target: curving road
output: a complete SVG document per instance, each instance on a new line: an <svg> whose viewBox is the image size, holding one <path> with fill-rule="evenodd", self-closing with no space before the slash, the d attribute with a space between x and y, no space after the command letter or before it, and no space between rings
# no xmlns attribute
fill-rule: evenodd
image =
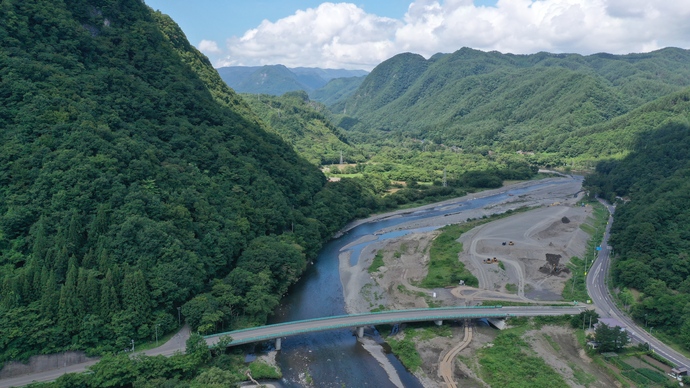
<svg viewBox="0 0 690 388"><path fill-rule="evenodd" d="M0 379L0 388L18 387L30 384L34 382L46 382L55 380L64 374L71 373L81 373L87 371L87 368L95 364L100 360L92 360L86 362L72 365L61 368L14 377L12 378ZM185 325L181 330L165 343L158 347L141 352L136 352L134 355L142 353L151 356L163 355L164 356L170 356L178 352L184 352L185 347L185 343L190 334L189 326Z"/></svg>
<svg viewBox="0 0 690 388"><path fill-rule="evenodd" d="M610 266L610 249L608 242L611 226L613 222L613 215L615 207L607 204L600 200L600 202L608 208L610 215L598 256L588 272L586 281L587 289L592 301L601 317L608 318L614 318L627 326L630 335L633 342L644 343L648 343L655 352L679 366L690 368L690 360L654 337L641 328L629 317L620 310L613 301L608 288L607 279L608 273Z"/></svg>

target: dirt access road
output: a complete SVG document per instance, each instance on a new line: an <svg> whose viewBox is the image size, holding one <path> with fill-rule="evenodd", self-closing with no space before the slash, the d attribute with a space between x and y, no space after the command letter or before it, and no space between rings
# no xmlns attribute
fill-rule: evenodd
<svg viewBox="0 0 690 388"><path fill-rule="evenodd" d="M520 183L521 187L538 184L543 186L527 194L506 197L506 199L483 208L462 210L450 215L429 218L399 225L392 229L384 229L350 244L354 246L365 241L372 242L362 250L356 265L350 266L350 246L343 248L340 257L340 271L348 312L353 313L367 312L381 306L391 309L419 308L428 306L428 297L436 293L434 304L451 306L475 304L483 300L494 300L547 302L561 299L562 287L570 275L566 273L552 274L540 271L547 263L545 254L560 256L559 265L566 265L572 256L582 257L589 236L579 227L592 212L592 208L577 205L581 198L581 180L569 178L555 178L545 181ZM439 231L414 233L381 241L375 241L378 235L397 229L414 229L458 223L524 206L539 208L479 226L459 238L464 247L458 259L479 279L479 288L458 286L451 290L446 289L424 290L415 285L426 276L429 257L429 246ZM375 255L380 251L386 264L373 274L367 272ZM466 199L506 192L510 187L469 195ZM499 259L505 265L487 264L483 260L490 257ZM399 216L400 212L377 216L381 218Z"/></svg>
<svg viewBox="0 0 690 388"><path fill-rule="evenodd" d="M476 288L459 286L452 289L424 289L415 285L426 276L429 259L429 246L439 231L415 233L382 241L375 241L377 236L391 230L378 231L355 242L351 246L366 241L374 241L363 249L356 265L351 266L349 246L343 249L340 256L341 279L349 313L365 312L375 308L400 309L442 306L474 305L483 300L547 303L560 299L564 284L570 275L566 273L549 274L539 270L547 264L546 254L559 256L559 265L566 265L572 256L583 257L588 236L580 227L592 213L592 208L579 206L581 181L564 177L560 185L548 185L524 195L509 196L505 201L478 209L468 209L449 216L426 219L396 226L395 229L413 229L459 222L525 206L538 207L528 212L515 214L480 226L464 234L459 240L464 246L459 258L479 280L480 286ZM541 330L529 332L522 336L530 343L531 349L562 375L571 387L615 387L615 382L593 365L580 348L573 333L567 328L545 326ZM417 350L423 360L422 371L416 373L425 387L446 387L449 381L440 374L443 357L456 347L464 335L462 327L451 326L452 336L415 341ZM475 327L472 341L458 353L460 358L455 358L455 366L450 368L451 379L464 387L485 387L476 354L482 347L490 345L497 332L487 327ZM377 253L383 256L384 266L370 275L368 269ZM505 265L487 264L482 261L489 257L496 257ZM492 192L477 193L480 197L511 189L506 187ZM443 366L444 374L448 377L448 366ZM380 218L400 215L379 215Z"/></svg>

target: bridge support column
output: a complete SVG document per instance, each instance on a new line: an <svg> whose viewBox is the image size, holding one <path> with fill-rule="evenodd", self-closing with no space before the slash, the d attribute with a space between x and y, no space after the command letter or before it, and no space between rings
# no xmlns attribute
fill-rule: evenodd
<svg viewBox="0 0 690 388"><path fill-rule="evenodd" d="M438 326L442 326L443 322L442 320L435 320L434 323Z"/></svg>
<svg viewBox="0 0 690 388"><path fill-rule="evenodd" d="M359 338L363 338L364 334L364 328L363 326L361 327L357 327L357 337Z"/></svg>
<svg viewBox="0 0 690 388"><path fill-rule="evenodd" d="M282 342L282 338L278 337L280 338L276 338L275 345L276 352L281 350Z"/></svg>

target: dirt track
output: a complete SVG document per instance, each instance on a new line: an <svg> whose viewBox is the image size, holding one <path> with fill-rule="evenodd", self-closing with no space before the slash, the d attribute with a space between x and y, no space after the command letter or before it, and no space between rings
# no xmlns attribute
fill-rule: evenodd
<svg viewBox="0 0 690 388"><path fill-rule="evenodd" d="M458 353L468 346L472 339L472 327L466 324L463 340L447 352L440 363L439 372L448 388L458 388L454 378L453 369L454 360Z"/></svg>
<svg viewBox="0 0 690 388"><path fill-rule="evenodd" d="M362 250L357 266L351 266L344 258L349 256L348 246L343 249L340 267L348 311L352 313L365 312L380 305L385 300L385 306L390 309L427 307L431 296L436 293L435 305L471 305L483 300L526 301L546 302L560 299L563 286L569 275L565 273L551 275L540 272L539 268L546 264L546 254L561 255L560 264L565 266L572 256L582 256L588 236L579 227L591 213L591 208L577 206L581 181L571 180L560 184L548 185L525 195L510 197L503 201L483 208L457 212L452 215L424 219L397 226L394 229L413 229L459 222L523 206L541 207L531 211L517 214L482 225L464 234L460 239L464 248L458 259L479 279L479 288L459 286L451 290L445 289L425 290L415 286L426 274L429 245L439 232L412 233L399 238L373 242ZM383 253L385 266L370 276L366 270L379 250ZM486 264L482 260L495 257L503 263L503 269L498 264ZM365 289L371 294L379 298L362 298L360 290ZM351 245L374 239L373 235L364 237ZM568 217L569 223L562 222L562 217ZM514 245L501 245L511 240ZM375 233L383 233L389 230L382 230ZM376 216L382 218L395 215Z"/></svg>

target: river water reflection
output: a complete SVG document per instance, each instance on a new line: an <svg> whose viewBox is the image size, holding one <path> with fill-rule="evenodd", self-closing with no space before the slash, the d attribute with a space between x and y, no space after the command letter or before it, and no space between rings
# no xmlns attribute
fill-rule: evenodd
<svg viewBox="0 0 690 388"><path fill-rule="evenodd" d="M277 309L270 323L276 323L346 314L345 304L339 271L339 255L342 248L365 236L412 221L480 208L504 201L510 196L518 196L554 184L572 182L569 178L561 181L545 183L536 183L527 187L517 188L479 198L447 203L392 218L361 224L338 238L332 240L325 245L314 264L309 267L300 281L293 287ZM277 361L285 377L281 382L284 387L303 387L308 382L317 387L394 387L387 374L376 359L359 343L351 330L337 330L291 337L282 340L282 350L278 352ZM392 238L411 232L407 230L397 230L377 235L378 239L347 247L351 250L350 265L356 264L363 247L382 239ZM407 371L393 355L387 355L405 387L422 387L416 377ZM377 334L373 333L375 339L380 340ZM421 229L430 231L435 227Z"/></svg>

